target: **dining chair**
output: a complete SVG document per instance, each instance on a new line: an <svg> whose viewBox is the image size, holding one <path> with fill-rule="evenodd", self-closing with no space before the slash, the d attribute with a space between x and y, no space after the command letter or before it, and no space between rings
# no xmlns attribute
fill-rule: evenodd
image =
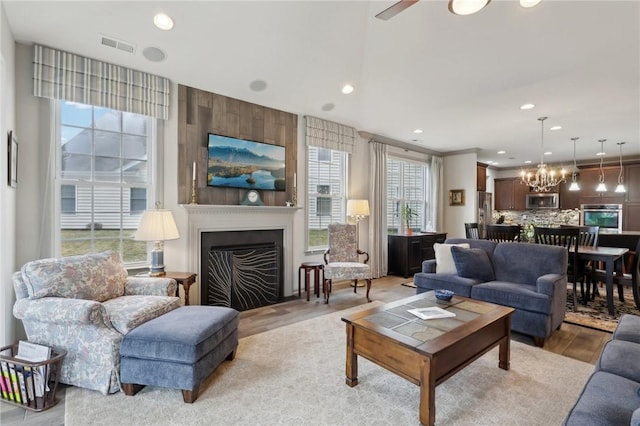
<svg viewBox="0 0 640 426"><path fill-rule="evenodd" d="M485 239L500 242L519 242L520 240L521 227L518 225L504 225L488 224L485 225L486 235Z"/></svg>
<svg viewBox="0 0 640 426"><path fill-rule="evenodd" d="M466 238L469 239L480 239L479 231L479 227L478 223L465 223L464 226L465 226Z"/></svg>
<svg viewBox="0 0 640 426"><path fill-rule="evenodd" d="M324 252L324 281L323 286L325 303L328 303L330 294L332 287L333 280L350 280L354 282L354 293L357 292L357 281L361 279L366 281L366 298L370 302L369 294L371 286L371 271L370 267L367 263L369 259L369 254L359 249L355 225L334 223L328 225L329 243L328 249ZM360 256L365 256L364 261L360 262Z"/></svg>
<svg viewBox="0 0 640 426"><path fill-rule="evenodd" d="M618 292L619 300L624 302L623 290L623 286L628 286L631 288L637 310L640 310L640 296L638 278L640 271L640 238L638 238L637 244L634 250L629 250L629 258L630 268L624 269L615 274L612 282L618 286ZM595 297L598 282L606 282L606 271L599 269L594 269L591 275L590 285L593 287L592 293L592 297ZM587 288L587 293L589 293L589 288Z"/></svg>
<svg viewBox="0 0 640 426"><path fill-rule="evenodd" d="M573 282L573 307L574 313L577 309L576 301L577 297L578 264L579 260L578 255L578 243L580 232L579 227L560 227L556 228L546 227L538 227L534 226L534 235L535 243L549 245L562 246L567 248L569 255L568 267L567 272L569 280Z"/></svg>
<svg viewBox="0 0 640 426"><path fill-rule="evenodd" d="M584 305L590 298L590 292L591 274L597 268L592 261L578 262L578 277L580 277L581 295ZM598 226L578 226L579 231L578 244L579 246L592 247L598 247L598 239L600 227ZM576 227L575 225L560 225L561 228L569 228ZM597 291L597 287L595 287L593 291ZM586 284L586 293L585 290L585 282Z"/></svg>

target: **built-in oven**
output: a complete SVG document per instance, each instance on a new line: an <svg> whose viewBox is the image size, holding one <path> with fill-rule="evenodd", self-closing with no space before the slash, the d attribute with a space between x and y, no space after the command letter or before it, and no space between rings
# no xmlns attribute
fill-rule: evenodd
<svg viewBox="0 0 640 426"><path fill-rule="evenodd" d="M598 226L604 230L615 231L622 232L622 204L581 204L581 225L586 226Z"/></svg>

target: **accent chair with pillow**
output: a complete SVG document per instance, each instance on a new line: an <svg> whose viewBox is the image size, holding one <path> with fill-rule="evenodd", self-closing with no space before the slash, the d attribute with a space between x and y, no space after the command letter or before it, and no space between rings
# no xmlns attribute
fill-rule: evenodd
<svg viewBox="0 0 640 426"><path fill-rule="evenodd" d="M136 327L180 306L180 299L172 296L176 293L176 281L168 278L129 277L118 253L113 252L91 254L39 260L26 263L12 278L17 300L13 308L13 315L22 321L29 341L67 350L61 370L60 382L99 391L104 394L116 392L120 389L120 348L124 335Z"/></svg>
<svg viewBox="0 0 640 426"><path fill-rule="evenodd" d="M425 260L422 265L422 272L413 275L417 293L440 289L452 290L456 295L516 308L512 318L512 330L532 336L536 345L543 346L545 339L562 324L565 315L567 294L567 270L568 254L566 248L535 244L466 239L446 239L446 243L455 268L452 270L446 266L450 262L446 251L442 252L436 251L436 259ZM438 269L438 261L446 267L444 271Z"/></svg>

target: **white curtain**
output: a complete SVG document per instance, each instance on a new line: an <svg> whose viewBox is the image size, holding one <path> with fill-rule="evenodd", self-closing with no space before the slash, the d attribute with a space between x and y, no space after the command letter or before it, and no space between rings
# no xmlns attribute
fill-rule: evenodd
<svg viewBox="0 0 640 426"><path fill-rule="evenodd" d="M370 193L369 197L371 206L369 219L370 223L369 230L369 250L372 278L378 278L387 275L388 267L387 220L386 212L387 206L387 145L370 140L369 146L370 156Z"/></svg>
<svg viewBox="0 0 640 426"><path fill-rule="evenodd" d="M65 100L89 105L104 107L159 118L165 120L169 118L170 80L165 78L58 50L38 45L34 45L34 95L40 97Z"/></svg>
<svg viewBox="0 0 640 426"><path fill-rule="evenodd" d="M442 231L443 223L444 202L443 187L443 161L442 157L433 156L431 160L431 195L430 210L433 231Z"/></svg>

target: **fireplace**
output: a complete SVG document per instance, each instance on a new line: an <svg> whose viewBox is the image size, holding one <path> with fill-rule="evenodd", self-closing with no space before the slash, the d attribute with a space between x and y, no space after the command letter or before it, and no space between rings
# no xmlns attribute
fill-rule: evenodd
<svg viewBox="0 0 640 426"><path fill-rule="evenodd" d="M278 303L282 298L283 292L282 267L282 254L283 230L252 230L250 231L226 231L201 233L201 240L201 305L226 306L242 311Z"/></svg>
<svg viewBox="0 0 640 426"><path fill-rule="evenodd" d="M242 250L261 248L266 244L275 242L279 264L278 301L293 295L294 285L298 288L293 272L295 268L293 230L295 213L302 210L298 207L274 206L212 205L182 205L187 214L188 228L187 257L191 271L197 272L198 276L197 284L192 287L192 304L208 304L206 293L203 289L207 286L208 274L207 267L210 248L215 247L215 251L238 251L238 255L242 256Z"/></svg>

